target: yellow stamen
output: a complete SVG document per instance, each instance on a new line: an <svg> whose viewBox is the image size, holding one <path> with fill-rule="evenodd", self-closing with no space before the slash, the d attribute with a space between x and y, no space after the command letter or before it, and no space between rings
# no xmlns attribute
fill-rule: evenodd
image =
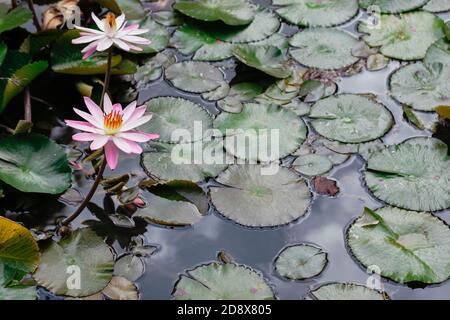
<svg viewBox="0 0 450 320"><path fill-rule="evenodd" d="M112 134L117 133L120 129L122 125L123 121L121 114L117 111L112 111L112 112L106 115L104 119L104 125L105 129L108 134Z"/></svg>
<svg viewBox="0 0 450 320"><path fill-rule="evenodd" d="M115 29L116 27L116 18L114 14L114 13L109 12L106 16L105 23L107 23L111 29Z"/></svg>

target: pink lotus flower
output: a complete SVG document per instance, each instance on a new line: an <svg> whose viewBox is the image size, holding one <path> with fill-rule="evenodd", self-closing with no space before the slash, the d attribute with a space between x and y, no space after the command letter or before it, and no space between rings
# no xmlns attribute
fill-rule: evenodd
<svg viewBox="0 0 450 320"><path fill-rule="evenodd" d="M72 40L72 43L79 44L90 43L80 52L85 53L82 59L86 59L96 51L104 51L108 49L113 45L123 50L128 51L132 50L136 51L140 51L144 50L138 45L149 45L151 41L142 37L136 36L148 32L148 29L140 29L138 24L127 25L124 14L120 15L117 19L113 13L108 13L105 19L101 20L92 12L92 17L99 30L77 26L75 24L75 28L81 30L80 37Z"/></svg>
<svg viewBox="0 0 450 320"><path fill-rule="evenodd" d="M139 154L143 151L137 142L146 142L150 140L159 138L159 134L151 134L133 130L137 127L142 125L151 119L152 115L145 115L146 109L146 105L138 107L136 101L132 102L124 109L119 103L112 105L109 95L105 94L104 99L104 111L88 97L83 97L90 114L74 107L74 111L86 121L65 120L66 124L71 127L85 132L73 135L73 140L78 141L92 141L90 147L93 151L104 147L104 151L108 166L113 170L116 168L119 156L119 149L128 154Z"/></svg>

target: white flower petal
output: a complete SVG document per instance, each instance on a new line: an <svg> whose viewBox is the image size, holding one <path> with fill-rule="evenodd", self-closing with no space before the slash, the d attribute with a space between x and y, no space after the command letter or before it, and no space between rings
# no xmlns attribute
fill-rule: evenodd
<svg viewBox="0 0 450 320"><path fill-rule="evenodd" d="M135 44L148 44L152 43L148 39L141 37L129 35L121 37L122 40Z"/></svg>
<svg viewBox="0 0 450 320"><path fill-rule="evenodd" d="M96 35L82 36L80 37L72 40L72 43L75 44L80 44L92 42L100 39L106 36L102 35L99 35L95 34Z"/></svg>
<svg viewBox="0 0 450 320"><path fill-rule="evenodd" d="M94 29L88 28L83 27L75 25L74 27L79 30L86 32L86 33L99 34L105 35L106 34L102 31Z"/></svg>
<svg viewBox="0 0 450 320"><path fill-rule="evenodd" d="M116 25L117 29L121 29L125 24L126 26L125 20L125 16L126 15L122 14L120 16L116 18Z"/></svg>
<svg viewBox="0 0 450 320"><path fill-rule="evenodd" d="M124 132L135 128L151 120L152 116L153 115L146 115L134 121L130 121L124 125L122 126L121 131Z"/></svg>
<svg viewBox="0 0 450 320"><path fill-rule="evenodd" d="M100 41L97 46L97 51L104 51L108 49L113 45L113 41L109 38L105 38L101 40Z"/></svg>
<svg viewBox="0 0 450 320"><path fill-rule="evenodd" d="M104 21L100 20L92 11L91 16L97 26L101 31L105 32L105 30L104 25L105 27Z"/></svg>
<svg viewBox="0 0 450 320"><path fill-rule="evenodd" d="M127 44L123 41L117 38L113 38L113 41L116 46L125 51L130 51L130 48L128 44Z"/></svg>

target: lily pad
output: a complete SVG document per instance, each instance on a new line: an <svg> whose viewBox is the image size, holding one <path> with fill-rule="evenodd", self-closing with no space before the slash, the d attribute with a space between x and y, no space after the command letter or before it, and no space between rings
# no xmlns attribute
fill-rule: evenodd
<svg viewBox="0 0 450 320"><path fill-rule="evenodd" d="M291 23L302 26L317 27L328 27L338 25L344 23L353 18L357 14L359 9L357 0L327 0L323 1L307 0L273 0L272 4L280 7L275 11L286 20Z"/></svg>
<svg viewBox="0 0 450 320"><path fill-rule="evenodd" d="M284 157L295 151L302 144L306 137L307 131L306 125L301 118L291 111L276 105L268 105L252 103L247 103L241 113L237 114L227 113L220 114L214 121L214 127L220 130L225 137L225 149L231 154L241 159L265 161L273 161ZM245 140L249 140L248 144Z"/></svg>
<svg viewBox="0 0 450 320"><path fill-rule="evenodd" d="M5 280L4 271L4 267L10 269L20 271L24 273L34 272L40 260L39 249L37 244L29 230L17 223L6 218L0 216L0 270L3 276L0 279ZM4 282L0 281L0 289Z"/></svg>
<svg viewBox="0 0 450 320"><path fill-rule="evenodd" d="M20 134L5 138L0 140L0 180L23 192L33 192L54 194L58 194L62 193L71 186L71 172L64 149L46 137L38 134Z"/></svg>
<svg viewBox="0 0 450 320"><path fill-rule="evenodd" d="M247 25L254 19L255 13L255 9L250 3L245 0L177 0L173 7L184 14L193 18L204 21L221 21L226 24L234 26Z"/></svg>
<svg viewBox="0 0 450 320"><path fill-rule="evenodd" d="M315 289L310 291L306 297L307 300L388 300L388 297L386 293L375 290L362 285L350 283L328 283L330 284L325 284Z"/></svg>
<svg viewBox="0 0 450 320"><path fill-rule="evenodd" d="M410 11L421 7L426 4L429 0L359 0L359 3L362 8L366 9L372 6L376 7L381 13L400 13Z"/></svg>
<svg viewBox="0 0 450 320"><path fill-rule="evenodd" d="M328 264L327 253L320 248L309 244L298 244L283 249L274 262L276 272L284 278L291 280L302 280L314 277L320 274Z"/></svg>
<svg viewBox="0 0 450 320"><path fill-rule="evenodd" d="M258 165L233 165L219 175L216 180L227 187L211 187L210 193L212 201L217 210L226 217L242 225L252 227L271 227L287 224L297 219L305 214L311 201L311 195L305 182L289 169L283 167L273 166L269 168Z"/></svg>
<svg viewBox="0 0 450 320"><path fill-rule="evenodd" d="M112 300L139 300L139 293L138 289L134 283L122 277L114 276L108 285L102 292L103 295Z"/></svg>
<svg viewBox="0 0 450 320"><path fill-rule="evenodd" d="M430 0L422 9L426 11L432 12L435 13L449 11L450 9L450 1L446 0Z"/></svg>
<svg viewBox="0 0 450 320"><path fill-rule="evenodd" d="M262 71L276 78L286 78L290 76L292 72L288 65L287 55L286 55L285 51L276 46L270 45L263 45L241 44L232 49L233 54L238 60L247 65Z"/></svg>
<svg viewBox="0 0 450 320"><path fill-rule="evenodd" d="M432 65L434 63L440 63L447 67L450 67L450 42L445 39L441 39L433 44L428 50L424 59L424 63L428 65Z"/></svg>
<svg viewBox="0 0 450 320"><path fill-rule="evenodd" d="M211 263L209 264L200 266L192 270L186 271L186 274L181 275L176 283L172 294L175 299L180 300L271 300L275 299L272 289L260 273L244 265L239 265L232 263L221 264L217 263Z"/></svg>
<svg viewBox="0 0 450 320"><path fill-rule="evenodd" d="M202 189L194 183L189 181L174 180L169 182L152 186L142 194L147 206L136 212L134 216L142 218L150 222L162 225L183 227L192 225L200 221L208 207L206 197Z"/></svg>
<svg viewBox="0 0 450 320"><path fill-rule="evenodd" d="M35 300L37 296L36 286L19 283L8 283L5 275L4 266L0 261L0 301L5 300ZM0 222L1 225L1 219Z"/></svg>
<svg viewBox="0 0 450 320"><path fill-rule="evenodd" d="M260 94L261 94L263 89L260 85L253 83L249 83L243 82L231 86L230 90L227 96L223 100L218 101L218 105L223 111L231 113L240 113L244 107L243 101L244 102L251 100Z"/></svg>
<svg viewBox="0 0 450 320"><path fill-rule="evenodd" d="M424 137L410 139L398 145L393 145L380 151L372 153L368 161L367 170L365 174L365 179L368 187L376 197L392 205L411 210L420 211L435 211L450 208L450 181L449 177L450 169L450 161L447 155L447 145L437 139Z"/></svg>
<svg viewBox="0 0 450 320"><path fill-rule="evenodd" d="M197 93L209 92L218 88L225 82L224 75L218 68L207 63L201 62L186 61L174 64L167 68L165 73L168 80L177 88L188 92Z"/></svg>
<svg viewBox="0 0 450 320"><path fill-rule="evenodd" d="M311 123L315 130L321 135L329 139L347 143L359 143L374 140L381 137L389 131L394 123L393 115L382 105L362 96L350 94L342 94L337 96L333 96L319 101L312 107L309 117L313 119Z"/></svg>
<svg viewBox="0 0 450 320"><path fill-rule="evenodd" d="M394 15L382 15L379 23L379 27L375 28L364 21L358 25L358 31L367 34L362 38L370 47L381 47L380 50L383 55L400 60L412 60L423 59L429 47L435 42L444 36L443 29L444 23L439 17L427 12L413 12L398 16Z"/></svg>
<svg viewBox="0 0 450 320"><path fill-rule="evenodd" d="M94 0L102 6L107 8L113 11L114 13L119 14L124 13L127 19L141 19L145 17L145 11L143 6L140 0Z"/></svg>
<svg viewBox="0 0 450 320"><path fill-rule="evenodd" d="M419 282L430 284L443 282L450 277L450 227L441 220L428 213L408 211L391 207L386 207L373 211L367 208L364 212L351 226L348 230L347 237L348 244L354 256L365 266L377 265L381 275L400 283Z"/></svg>
<svg viewBox="0 0 450 320"><path fill-rule="evenodd" d="M314 176L323 174L331 170L333 166L333 164L326 155L312 154L308 154L299 157L293 162L292 166L294 170L302 174L309 176Z"/></svg>
<svg viewBox="0 0 450 320"><path fill-rule="evenodd" d="M95 232L88 228L83 228L75 231L70 235L57 242L52 242L42 249L41 262L34 276L39 285L58 295L65 295L75 297L80 297L92 295L100 291L106 287L112 278L114 266L114 254L112 248L107 245ZM68 286L67 283L72 274L76 277L78 270L80 277L80 286L74 281L73 286Z"/></svg>
<svg viewBox="0 0 450 320"><path fill-rule="evenodd" d="M9 12L10 6L4 3L0 4L0 33L9 30L13 29L20 26L30 20L31 20L32 16L31 11L23 7L16 7Z"/></svg>
<svg viewBox="0 0 450 320"><path fill-rule="evenodd" d="M197 182L202 181L209 177L215 177L228 166L228 163L233 163L233 159L228 156L223 149L223 141L197 141L197 142L186 144L175 144L151 143L152 151L143 153L142 158L142 165L149 176L162 180L189 180ZM201 150L200 163L194 163L193 158L194 150ZM212 159L208 158L209 155L214 155L214 159L219 159L215 163Z"/></svg>
<svg viewBox="0 0 450 320"><path fill-rule="evenodd" d="M150 30L150 31L139 36L147 39L151 41L150 44L142 47L143 51L138 53L154 53L159 52L166 48L168 44L169 40L169 33L166 28L161 25L153 20L150 15L145 18L141 20L130 21L129 24L138 24L140 29L146 29Z"/></svg>
<svg viewBox="0 0 450 320"><path fill-rule="evenodd" d="M140 257L136 256L132 254L125 254L117 260L114 266L114 276L122 277L132 282L137 280L144 274L145 270L145 261Z"/></svg>
<svg viewBox="0 0 450 320"><path fill-rule="evenodd" d="M334 29L316 28L318 29L308 29L298 32L291 38L290 43L292 47L290 52L293 58L305 66L320 69L341 69L352 65L360 59L352 55L352 49L359 41L348 33L340 30Z"/></svg>
<svg viewBox="0 0 450 320"><path fill-rule="evenodd" d="M448 80L450 77L450 66L444 66L439 62L427 65L419 62L401 68L392 74L390 81L390 87L392 96L400 102L410 106L416 110L427 111L433 111L437 106L450 104L450 84Z"/></svg>
<svg viewBox="0 0 450 320"><path fill-rule="evenodd" d="M201 133L212 127L212 119L208 112L199 105L183 98L169 97L158 97L147 102L147 112L151 112L153 116L151 121L139 127L139 130L150 133L157 132L160 136L158 141L172 143L187 143L197 141L203 139ZM199 136L196 136L196 132L200 132ZM176 132L180 132L181 136L177 135Z"/></svg>

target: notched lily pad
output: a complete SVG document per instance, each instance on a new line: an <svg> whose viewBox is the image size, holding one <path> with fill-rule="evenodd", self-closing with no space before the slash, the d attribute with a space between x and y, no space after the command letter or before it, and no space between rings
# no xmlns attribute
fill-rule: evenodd
<svg viewBox="0 0 450 320"><path fill-rule="evenodd" d="M327 156L318 154L306 154L308 155L299 156L292 164L293 169L298 172L305 175L310 176L315 176L323 174L331 170L333 166L333 164Z"/></svg>
<svg viewBox="0 0 450 320"><path fill-rule="evenodd" d="M378 12L385 13L400 13L410 11L421 7L426 4L429 0L359 0L359 4L362 8L367 9L374 6Z"/></svg>
<svg viewBox="0 0 450 320"><path fill-rule="evenodd" d="M446 0L431 0L426 3L426 4L422 9L426 11L432 12L435 13L449 11L450 9L450 1Z"/></svg>
<svg viewBox="0 0 450 320"><path fill-rule="evenodd" d="M316 246L308 244L299 244L295 245L289 246L282 250L275 260L275 271L284 278L291 280L302 280L311 278L317 276L324 270L328 262L327 253L320 248Z"/></svg>
<svg viewBox="0 0 450 320"><path fill-rule="evenodd" d="M265 167L258 165L232 165L215 179L226 187L211 187L210 193L212 201L217 210L226 217L242 225L252 227L269 227L283 225L292 222L305 214L312 198L308 188L304 181L289 169L277 166Z"/></svg>
<svg viewBox="0 0 450 320"><path fill-rule="evenodd" d="M350 283L327 283L329 284L324 284L315 289L311 290L305 298L307 300L388 300L389 298L385 292L381 292L367 287L362 285Z"/></svg>
<svg viewBox="0 0 450 320"><path fill-rule="evenodd" d="M443 221L428 213L408 211L392 207L386 207L373 211L366 208L362 216L355 220L348 230L347 237L348 244L354 256L365 266L377 265L381 275L400 283L419 282L429 284L442 282L450 278L450 228ZM368 224L366 216L377 222Z"/></svg>

